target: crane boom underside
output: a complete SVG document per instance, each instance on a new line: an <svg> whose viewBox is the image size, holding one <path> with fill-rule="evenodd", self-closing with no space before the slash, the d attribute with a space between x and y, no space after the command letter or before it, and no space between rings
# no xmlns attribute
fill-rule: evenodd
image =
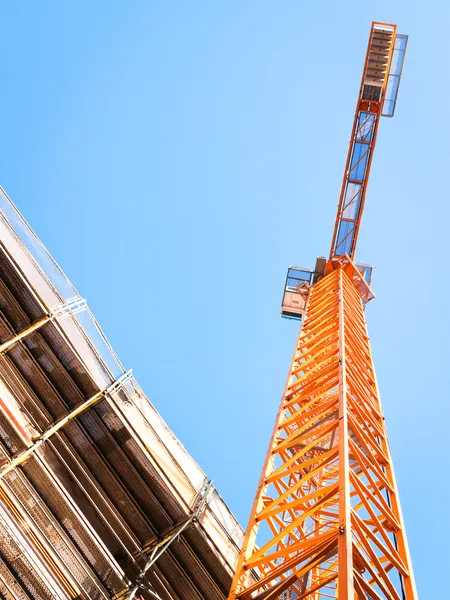
<svg viewBox="0 0 450 600"><path fill-rule="evenodd" d="M378 23L374 23L371 30L349 148L330 253L330 257L347 255L353 259L358 235L379 123L380 116L393 116L403 64L404 55L406 50L407 36L396 33L396 26Z"/></svg>

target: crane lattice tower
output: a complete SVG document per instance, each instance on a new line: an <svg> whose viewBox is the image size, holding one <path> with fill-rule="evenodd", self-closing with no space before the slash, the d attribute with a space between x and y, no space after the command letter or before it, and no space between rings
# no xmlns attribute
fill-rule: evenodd
<svg viewBox="0 0 450 600"><path fill-rule="evenodd" d="M343 600L416 600L417 596L382 409L377 385L364 313L365 304L374 297L370 287L371 266L354 264L354 256L372 158L381 116L393 116L408 37L397 33L394 25L372 23L329 259L318 258L314 272L292 267L288 271L282 309L282 316L303 320L249 521L229 600L322 600L332 598Z"/></svg>

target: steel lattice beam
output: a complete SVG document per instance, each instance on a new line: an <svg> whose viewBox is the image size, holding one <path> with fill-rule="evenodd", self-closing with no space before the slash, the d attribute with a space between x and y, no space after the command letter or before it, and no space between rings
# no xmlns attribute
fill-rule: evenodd
<svg viewBox="0 0 450 600"><path fill-rule="evenodd" d="M288 600L333 598L350 599L416 600L417 598L372 359L364 315L361 289L353 263L348 259L330 262L329 273L310 289L304 322L299 337L269 450L257 492L229 600Z"/></svg>

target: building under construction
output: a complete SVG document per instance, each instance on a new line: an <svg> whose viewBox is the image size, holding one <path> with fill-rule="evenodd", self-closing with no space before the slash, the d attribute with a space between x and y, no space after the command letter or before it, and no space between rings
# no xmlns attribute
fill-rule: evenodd
<svg viewBox="0 0 450 600"><path fill-rule="evenodd" d="M130 371L125 372L89 309L4 192L0 191L0 600L58 600L155 599L224 600L228 593L242 539L242 530L214 488L147 399Z"/></svg>
<svg viewBox="0 0 450 600"><path fill-rule="evenodd" d="M365 320L364 306L375 297L371 288L371 266L355 263L355 253L380 118L394 115L407 41L392 24L372 23L329 257L317 259L315 269L289 268L282 304L282 316L303 322L245 534L209 480L164 423L129 371L124 370L86 305L1 188L0 201L0 600L326 600L418 600Z"/></svg>

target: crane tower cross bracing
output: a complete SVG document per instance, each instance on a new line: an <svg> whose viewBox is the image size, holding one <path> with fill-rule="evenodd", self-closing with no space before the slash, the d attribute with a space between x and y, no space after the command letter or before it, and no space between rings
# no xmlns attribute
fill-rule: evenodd
<svg viewBox="0 0 450 600"><path fill-rule="evenodd" d="M315 271L289 267L282 306L282 316L303 320L255 498L230 594L228 600L322 600L333 598L344 600L418 600L416 590L364 315L364 305L374 297L370 287L371 266L355 264L354 257L371 163L381 116L393 117L408 36L397 34L395 25L372 23L329 258L318 258Z"/></svg>

